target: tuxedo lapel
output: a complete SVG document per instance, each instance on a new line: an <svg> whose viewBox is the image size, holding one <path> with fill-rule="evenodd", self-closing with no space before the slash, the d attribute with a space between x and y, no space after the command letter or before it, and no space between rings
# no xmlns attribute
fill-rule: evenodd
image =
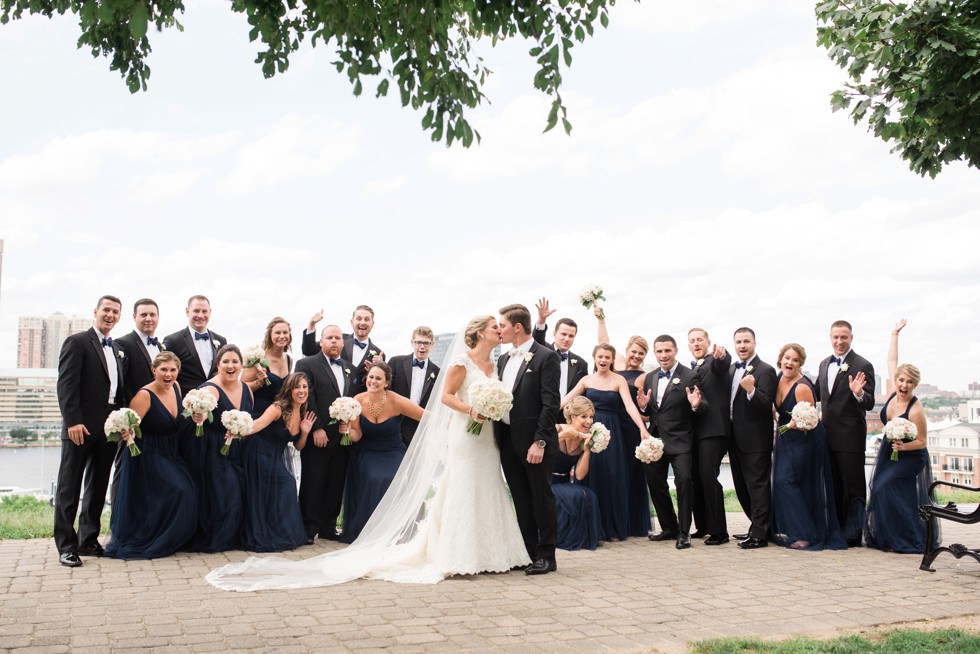
<svg viewBox="0 0 980 654"><path fill-rule="evenodd" d="M135 329L133 333L139 346L139 350L142 354L145 361L152 367L152 360L151 360L143 339L144 337L137 331Z"/></svg>
<svg viewBox="0 0 980 654"><path fill-rule="evenodd" d="M826 359L821 362L818 373L819 393L821 399L825 400L829 399L829 386L828 371L829 363L827 359Z"/></svg>
<svg viewBox="0 0 980 654"><path fill-rule="evenodd" d="M352 373L353 369L353 365L347 365L346 361L343 369L344 377L344 386L343 390L340 394L345 396L349 396L353 382L354 377Z"/></svg>
<svg viewBox="0 0 980 654"><path fill-rule="evenodd" d="M353 357L353 336L344 337L341 358L342 358L348 361L352 361Z"/></svg>
<svg viewBox="0 0 980 654"><path fill-rule="evenodd" d="M106 379L109 379L109 375L107 363L105 359L100 337L97 331L93 327L90 333L90 341L95 349L98 359L101 364ZM115 343L113 346L113 351L115 351Z"/></svg>
<svg viewBox="0 0 980 654"><path fill-rule="evenodd" d="M431 362L427 362L425 369L422 388L420 396L420 399L425 398L430 391L434 382L434 371Z"/></svg>
<svg viewBox="0 0 980 654"><path fill-rule="evenodd" d="M196 362L198 370L201 370L204 374L205 380L211 377L211 370L205 371L197 349L195 343L194 339L191 335L189 329L185 328L182 332L182 338L189 353ZM212 363L212 368L215 366Z"/></svg>
<svg viewBox="0 0 980 654"><path fill-rule="evenodd" d="M538 343L534 342L528 352L523 358L520 364L515 381L513 390L515 391L520 384L528 368L533 361L538 347Z"/></svg>
<svg viewBox="0 0 980 654"><path fill-rule="evenodd" d="M325 377L338 396L343 394L337 384L335 375L334 375L331 367L333 364L322 354L317 355L318 356L320 364L323 369ZM345 379L346 381L350 378L349 374L345 374ZM346 361L345 363L345 373L347 370ZM345 382L345 385L350 382Z"/></svg>

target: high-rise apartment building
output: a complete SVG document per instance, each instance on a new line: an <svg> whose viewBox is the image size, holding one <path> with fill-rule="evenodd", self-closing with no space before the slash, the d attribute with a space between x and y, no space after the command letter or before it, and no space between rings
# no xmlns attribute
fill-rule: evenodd
<svg viewBox="0 0 980 654"><path fill-rule="evenodd" d="M18 368L57 368L61 347L65 339L70 335L84 331L93 326L94 320L90 318L67 317L60 313L56 313L46 318L36 317L23 317L19 318L18 343Z"/></svg>

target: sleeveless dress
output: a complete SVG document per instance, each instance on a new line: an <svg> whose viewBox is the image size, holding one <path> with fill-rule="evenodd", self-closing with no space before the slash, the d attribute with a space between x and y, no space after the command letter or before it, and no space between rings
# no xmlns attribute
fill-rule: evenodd
<svg viewBox="0 0 980 654"><path fill-rule="evenodd" d="M622 401L619 392L587 388L584 395L593 402L595 409L595 421L603 424L610 432L610 443L603 452L591 455L590 471L584 482L597 495L603 534L606 540L624 540L629 536L628 521L628 487L629 481L618 414Z"/></svg>
<svg viewBox="0 0 980 654"><path fill-rule="evenodd" d="M192 539L182 549L193 552L215 552L241 548L242 543L244 516L244 476L240 438L233 441L229 455L220 455L227 431L220 421L223 411L237 409L248 412L252 411L252 395L243 382L241 407L235 407L221 388L211 382L205 382L201 387L210 386L216 388L219 396L217 406L213 412L213 423L204 422L204 435L195 438L193 421L187 421L189 425L182 438L182 455L187 462L198 491L198 528Z"/></svg>
<svg viewBox="0 0 980 654"><path fill-rule="evenodd" d="M864 533L867 546L893 552L922 554L925 550L926 524L918 517L918 506L931 503L928 492L933 480L928 449L898 451L898 461L890 460L893 449L889 440L882 438L870 480L870 496ZM896 394L892 394L881 411L881 422L887 424L887 407ZM909 413L918 398L912 397L906 410L900 417L908 419ZM936 547L941 539L937 530Z"/></svg>
<svg viewBox="0 0 980 654"><path fill-rule="evenodd" d="M651 532L651 515L649 490L643 463L636 458L635 451L641 440L641 433L620 402L619 418L623 444L623 454L626 460L626 466L628 473L628 535L646 537ZM637 378L643 374L644 370L624 370L616 372L626 380L631 398L635 407L639 408L636 400L638 390L634 384Z"/></svg>
<svg viewBox="0 0 980 654"><path fill-rule="evenodd" d="M150 406L140 425L143 437L137 442L143 453L136 457L131 457L128 448L124 448L120 477L120 484L113 507L110 524L111 540L105 549L107 556L120 559L153 559L171 555L189 540L197 527L197 496L189 469L178 453L178 423L183 422L180 416L181 397L174 386L178 410L178 416L172 416L166 406L148 389L140 389L150 395Z"/></svg>
<svg viewBox="0 0 980 654"><path fill-rule="evenodd" d="M363 437L357 442L352 444L345 485L343 505L343 530L340 536L340 542L350 543L354 541L387 490L404 456L406 449L401 433L401 416L394 416L380 423L371 422L363 413L358 417Z"/></svg>
<svg viewBox="0 0 980 654"><path fill-rule="evenodd" d="M792 429L776 437L773 459L772 486L772 516L771 527L773 540L788 547L802 541L808 545L797 549L815 550L832 549L846 549L847 545L837 519L833 491L833 484L825 431L821 421L816 428L808 432ZM797 381L791 388L778 408L778 425L790 423L792 411L796 404L796 388L801 382Z"/></svg>
<svg viewBox="0 0 980 654"><path fill-rule="evenodd" d="M552 489L556 500L557 516L557 530L556 547L565 550L574 551L584 549L595 550L603 536L600 522L597 497L592 489L580 482L574 481L574 470L579 457L558 451L552 481Z"/></svg>

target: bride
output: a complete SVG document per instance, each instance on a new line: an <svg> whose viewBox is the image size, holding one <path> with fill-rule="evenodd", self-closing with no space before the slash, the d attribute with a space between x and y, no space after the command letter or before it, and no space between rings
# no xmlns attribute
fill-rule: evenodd
<svg viewBox="0 0 980 654"><path fill-rule="evenodd" d="M480 418L469 406L467 389L476 381L494 374L490 353L501 341L500 331L494 316L475 317L452 342L446 360L451 364L433 387L433 396L443 400L427 411L389 489L355 541L345 549L298 561L278 557L250 558L242 563L226 565L207 574L207 580L218 588L241 591L334 585L363 577L405 583L436 583L451 575L502 572L530 563L511 502L505 488L491 421L485 420L478 436L466 433L471 417Z"/></svg>

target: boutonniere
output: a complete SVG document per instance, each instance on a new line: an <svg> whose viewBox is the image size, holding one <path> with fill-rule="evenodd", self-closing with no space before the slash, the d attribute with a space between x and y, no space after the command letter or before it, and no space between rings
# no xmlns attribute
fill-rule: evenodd
<svg viewBox="0 0 980 654"><path fill-rule="evenodd" d="M212 343L215 350L221 349L222 345L219 341L215 340L212 340Z"/></svg>
<svg viewBox="0 0 980 654"><path fill-rule="evenodd" d="M570 364L573 365L577 365L578 361L579 360L572 358L574 359L570 359Z"/></svg>
<svg viewBox="0 0 980 654"><path fill-rule="evenodd" d="M529 363L532 359L534 355L533 353L529 352L524 356L524 359L525 363Z"/></svg>
<svg viewBox="0 0 980 654"><path fill-rule="evenodd" d="M750 365L746 367L746 374L749 374L753 372L754 368L754 366Z"/></svg>
<svg viewBox="0 0 980 654"><path fill-rule="evenodd" d="M120 360L123 360L125 357L125 353L121 350L116 352L117 356Z"/></svg>
<svg viewBox="0 0 980 654"><path fill-rule="evenodd" d="M844 363L840 366L839 371L839 373L843 373L848 371L849 367L848 363Z"/></svg>
<svg viewBox="0 0 980 654"><path fill-rule="evenodd" d="M701 358L697 360L695 367L695 369L699 368L703 364L705 360L704 358Z"/></svg>
<svg viewBox="0 0 980 654"><path fill-rule="evenodd" d="M161 341L160 340L159 346L159 350L162 351L167 351L167 348L165 344Z"/></svg>
<svg viewBox="0 0 980 654"><path fill-rule="evenodd" d="M676 377L672 379L671 382L673 385L677 385L681 383L681 380L678 378Z"/></svg>
<svg viewBox="0 0 980 654"><path fill-rule="evenodd" d="M344 370L345 377L350 375L351 370L350 369L345 367Z"/></svg>
<svg viewBox="0 0 980 654"><path fill-rule="evenodd" d="M369 350L368 353L371 357L377 356L377 351L373 350Z"/></svg>
<svg viewBox="0 0 980 654"><path fill-rule="evenodd" d="M435 379L436 376L434 372L431 372L429 376L429 379Z"/></svg>

